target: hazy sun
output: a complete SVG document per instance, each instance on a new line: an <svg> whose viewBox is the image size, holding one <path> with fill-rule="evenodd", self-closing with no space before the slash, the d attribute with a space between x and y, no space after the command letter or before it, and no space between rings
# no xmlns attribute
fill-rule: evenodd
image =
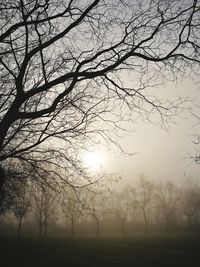
<svg viewBox="0 0 200 267"><path fill-rule="evenodd" d="M84 165L86 168L90 168L91 170L96 171L100 169L102 167L103 163L103 157L101 153L93 151L92 152L90 151L86 151L82 156L82 160Z"/></svg>

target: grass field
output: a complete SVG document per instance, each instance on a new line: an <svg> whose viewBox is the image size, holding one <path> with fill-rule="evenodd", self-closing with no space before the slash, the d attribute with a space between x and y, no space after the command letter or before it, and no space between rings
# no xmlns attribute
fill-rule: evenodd
<svg viewBox="0 0 200 267"><path fill-rule="evenodd" d="M12 237L0 237L0 266L5 267L16 267L20 266L33 267L42 267L85 266L90 267L109 266L119 266L123 267L130 266L185 266L191 267L192 266L200 267L200 236L191 236L175 235L163 236L157 236L146 238L139 236L125 237L127 238L117 237L102 237L98 238L86 237L70 239L64 238L49 238L45 239L29 238L31 237L17 239Z"/></svg>

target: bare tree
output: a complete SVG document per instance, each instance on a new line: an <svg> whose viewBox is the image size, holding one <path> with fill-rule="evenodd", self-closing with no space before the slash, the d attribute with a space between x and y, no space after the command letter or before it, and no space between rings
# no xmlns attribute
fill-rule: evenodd
<svg viewBox="0 0 200 267"><path fill-rule="evenodd" d="M144 223L144 231L146 236L148 236L149 230L149 224L148 215L150 210L152 206L152 203L154 199L154 184L148 180L142 175L139 178L138 182L135 187L130 187L130 196L132 201L132 205L137 207L141 212L143 217Z"/></svg>
<svg viewBox="0 0 200 267"><path fill-rule="evenodd" d="M18 182L18 186L20 187L17 191L17 201L14 201L13 204L12 209L18 222L17 235L19 237L21 233L22 224L23 220L27 214L28 210L29 210L31 205L32 191L32 187L29 181L27 179L23 184Z"/></svg>
<svg viewBox="0 0 200 267"><path fill-rule="evenodd" d="M200 190L199 185L190 179L188 179L183 186L181 192L181 203L182 213L184 217L187 227L191 229L196 226L200 223Z"/></svg>
<svg viewBox="0 0 200 267"><path fill-rule="evenodd" d="M48 226L50 218L54 213L55 211L55 202L56 196L55 191L53 191L49 185L50 184L42 184L36 183L35 186L33 194L34 202L34 211L36 215L36 217L38 221L38 232L39 236L44 235L46 238L48 234Z"/></svg>
<svg viewBox="0 0 200 267"><path fill-rule="evenodd" d="M106 214L110 213L109 204L109 198L108 193L104 190L89 190L91 189L87 190L86 189L85 193L83 205L84 213L92 218L93 218L94 221L96 226L96 236L99 237L100 235L101 226L101 222L103 218Z"/></svg>
<svg viewBox="0 0 200 267"><path fill-rule="evenodd" d="M55 1L51 0L12 0L10 1L1 1L0 6L0 115L0 160L3 166L6 159L13 157L28 161L32 158L37 159L44 151L48 157L48 153L61 151L67 161L71 160L70 156L73 149L77 150L78 141L87 134L98 130L95 124L95 129L89 127L97 118L112 123L116 126L116 121L103 115L118 107L125 105L133 112L149 114L158 111L162 120L176 110L177 103L162 103L154 97L147 93L146 88L153 86L159 82L154 78L161 77L173 78L178 73L185 73L187 69L195 67L199 62L199 2L195 0L168 1L160 0L122 1L90 0L86 1L64 0ZM135 82L130 85L125 83L125 77L128 72L134 77ZM0 184L1 190L4 182L4 175L0 173ZM48 139L51 149L47 148ZM98 133L103 134L103 129Z"/></svg>
<svg viewBox="0 0 200 267"><path fill-rule="evenodd" d="M80 201L80 197L78 192L73 189L75 188L68 188L63 194L61 197L61 206L64 216L69 220L70 224L70 228L71 236L74 237L75 231L74 233L75 227L75 225L82 214L82 207Z"/></svg>
<svg viewBox="0 0 200 267"><path fill-rule="evenodd" d="M129 199L127 195L127 191L125 190L119 193L116 192L112 193L110 201L111 211L120 222L121 228L121 232L124 236L125 233L127 220L130 213L130 209L131 207Z"/></svg>
<svg viewBox="0 0 200 267"><path fill-rule="evenodd" d="M156 189L155 199L156 203L155 204L158 210L159 214L163 214L165 223L166 229L168 232L174 224L178 213L180 208L180 193L177 187L174 183L170 181L166 181L158 186Z"/></svg>

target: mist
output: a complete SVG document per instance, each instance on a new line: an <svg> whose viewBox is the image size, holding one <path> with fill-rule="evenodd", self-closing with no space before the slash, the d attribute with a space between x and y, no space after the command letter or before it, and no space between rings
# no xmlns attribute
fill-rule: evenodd
<svg viewBox="0 0 200 267"><path fill-rule="evenodd" d="M199 0L139 0L86 0L10 0L0 2L0 207L0 265L9 267L36 266L138 266L190 266L199 264L200 220L199 144L200 140L199 123L200 9Z"/></svg>

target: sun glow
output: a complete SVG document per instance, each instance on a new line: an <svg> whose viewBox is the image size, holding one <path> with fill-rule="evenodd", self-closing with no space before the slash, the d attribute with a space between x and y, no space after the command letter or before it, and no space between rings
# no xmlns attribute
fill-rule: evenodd
<svg viewBox="0 0 200 267"><path fill-rule="evenodd" d="M102 154L96 151L87 151L82 155L82 159L84 167L88 168L94 171L95 171L99 170L102 166L104 161L103 156Z"/></svg>

